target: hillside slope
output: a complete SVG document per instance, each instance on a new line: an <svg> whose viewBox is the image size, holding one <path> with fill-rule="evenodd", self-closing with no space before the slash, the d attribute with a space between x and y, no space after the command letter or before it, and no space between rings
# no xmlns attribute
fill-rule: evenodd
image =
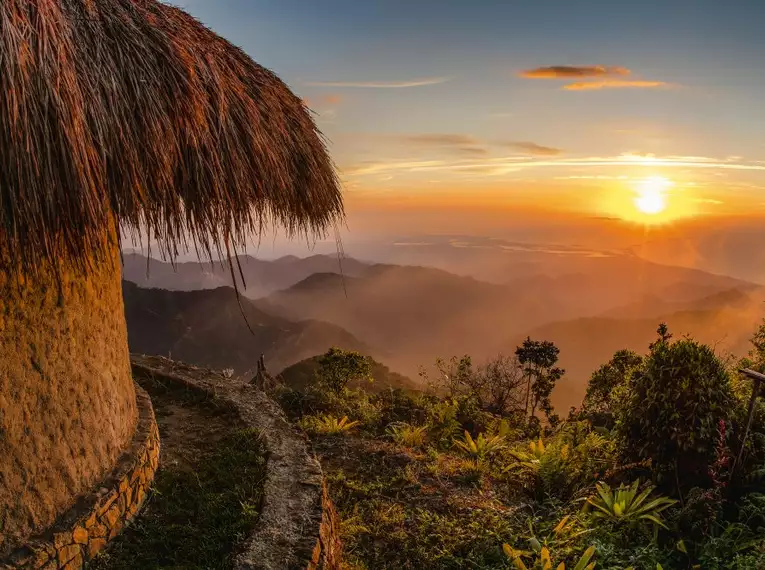
<svg viewBox="0 0 765 570"><path fill-rule="evenodd" d="M656 318L683 310L709 310L710 295L748 295L753 286L730 278L682 268L659 266L634 258L584 265L600 268L592 273L579 272L553 277L543 275L521 278L504 285L489 283L435 269L422 267L377 265L369 267L359 276L342 279L336 274L315 274L286 290L277 292L256 303L262 310L293 320L308 318L334 323L388 354L384 361L414 378L420 365L428 365L438 357L468 354L479 360L514 350L514 341L547 324L601 316L605 313L611 318ZM640 314L645 304L633 305L646 298L655 303L658 310ZM688 296L680 297L678 292L685 284Z"/></svg>
<svg viewBox="0 0 765 570"><path fill-rule="evenodd" d="M532 324L554 319L558 311L554 302L548 302L526 291L512 293L504 286L491 284L429 268L393 266L373 266L360 277L342 280L339 275L316 274L285 291L278 292L257 303L264 310L291 319L310 318L334 323L388 354L385 359L391 366L411 376L416 375L419 366L433 361L436 356L485 352L488 338L494 335L505 337Z"/></svg>
<svg viewBox="0 0 765 570"><path fill-rule="evenodd" d="M257 358L264 353L267 367L274 373L292 364L325 351L332 346L368 352L369 347L341 327L323 322L307 320L296 322L270 315L258 309L248 299L242 299L242 308L253 331L249 331L244 320L233 289L229 288L185 292L141 288L131 282L122 281L130 351L139 353L168 356L194 364L218 369L233 368L238 375L256 369Z"/></svg>
<svg viewBox="0 0 765 570"><path fill-rule="evenodd" d="M554 391L552 399L557 409L564 412L571 406L578 406L582 401L590 374L608 360L618 349L630 349L642 354L647 352L649 344L655 340L659 322L666 322L676 338L687 335L711 346L722 356L730 355L745 356L749 349L748 341L763 316L761 302L754 298L749 303L703 309L679 311L645 318L609 318L605 317L583 318L546 324L527 333L533 338L553 341L560 349L560 365L568 371ZM511 346L523 341L524 336L520 335L508 341Z"/></svg>

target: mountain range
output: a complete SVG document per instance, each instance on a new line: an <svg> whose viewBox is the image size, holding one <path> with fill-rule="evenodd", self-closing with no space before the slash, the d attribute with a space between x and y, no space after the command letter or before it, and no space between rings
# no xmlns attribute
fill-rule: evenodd
<svg viewBox="0 0 765 570"><path fill-rule="evenodd" d="M273 261L262 260L248 255L237 256L233 272L241 293L250 298L258 298L279 290L287 288L316 273L327 272L340 273L347 276L359 275L368 265L351 258L339 260L337 256L317 255L305 258L286 256ZM214 261L209 263L191 262L169 263L135 253L123 254L123 279L137 284L141 287L183 291L218 288L233 285L232 273L227 261Z"/></svg>
<svg viewBox="0 0 765 570"><path fill-rule="evenodd" d="M343 260L343 275L339 275L337 257L284 258L272 261L245 259L242 264L250 296L256 290L264 294L258 299L241 298L241 310L233 289L222 287L200 291L228 275L220 264L215 269L195 263L180 264L177 273L169 265L151 261L149 282L145 280L146 259L133 254L122 275L127 279L142 268L143 284L152 283L175 291L140 288L130 283L124 284L131 351L167 354L208 366L233 368L238 372L251 370L262 351L272 372L323 352L332 345L363 351L410 378L416 378L419 367L431 365L437 357L470 354L478 361L512 351L526 336L553 341L561 348L561 364L568 372L553 395L553 403L563 411L580 402L590 373L622 347L645 352L660 321L666 321L677 335L690 334L723 350L745 353L747 339L761 317L763 290L759 285L694 269L656 264L626 253L584 258L572 263L567 256L556 272L514 275L511 271L489 282L429 267L366 263L351 259ZM255 332L254 337L241 317L243 311Z"/></svg>
<svg viewBox="0 0 765 570"><path fill-rule="evenodd" d="M130 351L137 353L166 356L197 365L219 369L232 368L236 374L254 375L258 358L263 354L267 368L275 372L302 360L324 352L331 346L369 353L370 349L367 345L342 328L332 324L311 320L290 321L261 311L247 298L238 299L233 289L227 287L195 291L175 291L142 288L133 283L122 281Z"/></svg>

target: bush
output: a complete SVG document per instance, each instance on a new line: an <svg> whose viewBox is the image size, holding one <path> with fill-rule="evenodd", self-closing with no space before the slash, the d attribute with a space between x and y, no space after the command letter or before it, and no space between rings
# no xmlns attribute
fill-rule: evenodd
<svg viewBox="0 0 765 570"><path fill-rule="evenodd" d="M418 426L403 422L392 424L388 427L388 432L397 444L407 447L421 447L425 442L427 434L427 426Z"/></svg>
<svg viewBox="0 0 765 570"><path fill-rule="evenodd" d="M618 404L620 400L624 395L624 388L629 382L631 375L642 363L643 358L635 352L627 350L622 350L615 353L611 360L593 373L589 380L585 398L583 404L583 413L592 420L595 425L600 425L609 429L613 428L615 408L614 404Z"/></svg>
<svg viewBox="0 0 765 570"><path fill-rule="evenodd" d="M505 473L518 473L521 477L524 487L535 499L543 501L552 498L566 501L574 497L599 479L613 462L614 452L614 442L610 439L600 435L591 430L585 421L572 424L566 423L546 443L541 439L527 443L512 450L509 455L516 460L505 467Z"/></svg>
<svg viewBox="0 0 765 570"><path fill-rule="evenodd" d="M313 416L309 415L304 417L300 422L300 426L307 432L312 434L329 435L337 435L349 432L358 426L361 422L357 421L350 421L346 415L340 418L331 415Z"/></svg>
<svg viewBox="0 0 765 570"><path fill-rule="evenodd" d="M350 381L371 380L371 363L369 358L355 351L347 351L334 347L321 356L318 362L317 378L320 384L330 391L337 395L342 394Z"/></svg>
<svg viewBox="0 0 765 570"><path fill-rule="evenodd" d="M683 488L708 487L712 483L708 468L716 461L719 421L729 422L735 405L730 378L724 365L709 347L688 339L673 342L662 339L653 344L650 353L633 375L626 404L620 411L616 426L623 458L628 461L652 460L656 481L665 489L675 488L679 493Z"/></svg>

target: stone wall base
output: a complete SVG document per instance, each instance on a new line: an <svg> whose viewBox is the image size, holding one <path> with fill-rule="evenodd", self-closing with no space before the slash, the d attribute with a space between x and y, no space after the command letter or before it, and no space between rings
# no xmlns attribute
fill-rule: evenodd
<svg viewBox="0 0 765 570"><path fill-rule="evenodd" d="M129 448L122 454L110 476L88 495L79 498L74 506L57 520L51 529L16 550L6 559L0 560L0 569L79 570L107 545L139 511L146 498L158 466L160 445L158 430L150 398L144 390L136 385L136 397L139 416L135 434Z"/></svg>

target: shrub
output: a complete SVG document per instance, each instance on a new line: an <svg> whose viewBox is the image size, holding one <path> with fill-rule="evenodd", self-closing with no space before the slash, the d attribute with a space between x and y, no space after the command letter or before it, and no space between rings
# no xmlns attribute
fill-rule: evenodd
<svg viewBox="0 0 765 570"><path fill-rule="evenodd" d="M530 570L523 560L524 555L533 557L531 569L550 570L554 568L557 570L566 570L566 564L563 560L557 565L548 547L542 546L532 546L533 550L532 552L521 551L515 550L507 544L503 544L503 550L506 555L511 561L517 570ZM591 570L595 568L595 562L590 562L595 555L596 551L595 546L590 546L581 556L573 566L569 566L575 570Z"/></svg>
<svg viewBox="0 0 765 570"><path fill-rule="evenodd" d="M339 395L344 391L351 380L358 380L371 379L371 362L366 356L354 351L347 351L334 347L319 358L317 374L319 383L335 394Z"/></svg>
<svg viewBox="0 0 765 570"><path fill-rule="evenodd" d="M571 499L598 479L612 462L614 445L612 441L592 431L583 422L574 426L567 424L545 445L542 439L530 441L526 446L511 451L510 456L517 461L506 467L505 472L519 473L523 479L524 488L537 500L545 500L551 497L563 500Z"/></svg>
<svg viewBox="0 0 765 570"><path fill-rule="evenodd" d="M359 425L360 421L349 421L347 415L339 419L337 417L329 415L317 416L309 416L304 417L300 422L301 427L309 433L325 435L333 435L342 434L350 431Z"/></svg>
<svg viewBox="0 0 765 570"><path fill-rule="evenodd" d="M416 426L405 422L401 422L397 424L391 424L387 430L397 444L407 447L419 447L423 445L425 441L427 433L427 426Z"/></svg>
<svg viewBox="0 0 765 570"><path fill-rule="evenodd" d="M587 498L587 505L593 507L592 516L597 519L604 519L633 526L643 523L651 523L654 528L654 537L658 531L658 527L668 528L661 518L662 512L676 503L676 501L665 497L650 497L654 487L649 487L638 494L639 481L635 481L630 487L622 485L615 491L605 483L600 483L596 485L597 495Z"/></svg>
<svg viewBox="0 0 765 570"><path fill-rule="evenodd" d="M628 461L652 460L656 480L665 488L676 487L680 493L681 487L706 486L710 484L709 468L716 458L719 421L729 421L734 405L730 379L725 367L709 347L688 339L672 342L662 338L653 345L650 353L633 375L627 403L620 411L616 426L623 458Z"/></svg>
<svg viewBox="0 0 765 570"><path fill-rule="evenodd" d="M499 451L506 448L506 440L502 435L485 436L482 432L477 438L473 439L469 432L465 430L463 439L455 441L453 445L471 457L480 460L486 459L495 454Z"/></svg>
<svg viewBox="0 0 765 570"><path fill-rule="evenodd" d="M613 427L615 410L624 394L624 388L629 382L631 376L642 362L643 358L635 352L627 350L622 350L615 353L611 360L596 371L590 377L583 405L583 412L597 425L601 425L609 429Z"/></svg>
<svg viewBox="0 0 765 570"><path fill-rule="evenodd" d="M459 408L459 404L453 400L436 401L429 405L426 410L427 416L427 424L429 427L429 439L433 445L435 445L441 449L446 449L451 447L455 436L460 431L461 425L457 419L457 415Z"/></svg>

